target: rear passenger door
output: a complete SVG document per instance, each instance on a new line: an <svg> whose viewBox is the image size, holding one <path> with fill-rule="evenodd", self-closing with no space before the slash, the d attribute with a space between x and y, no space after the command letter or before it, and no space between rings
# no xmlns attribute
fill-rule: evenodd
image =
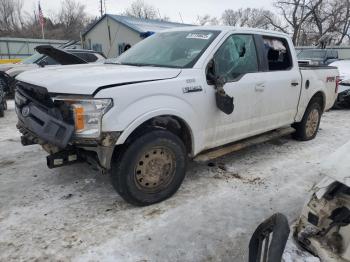
<svg viewBox="0 0 350 262"><path fill-rule="evenodd" d="M261 90L262 99L263 99L260 109L262 124L261 129L270 130L293 123L297 112L297 108L299 100L301 87L301 76L298 65L293 59L292 50L290 49L291 41L284 38L269 36L259 36L259 53L262 54L264 67L263 71L266 71L259 77L264 86Z"/></svg>

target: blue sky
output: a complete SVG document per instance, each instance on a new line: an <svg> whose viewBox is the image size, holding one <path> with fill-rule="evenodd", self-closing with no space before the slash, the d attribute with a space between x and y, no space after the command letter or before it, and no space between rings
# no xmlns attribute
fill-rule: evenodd
<svg viewBox="0 0 350 262"><path fill-rule="evenodd" d="M162 16L167 15L174 21L182 22L181 21L179 13L180 13L185 23L191 23L195 22L198 15L211 14L209 15L220 17L223 11L228 8L235 9L250 7L260 8L261 7L272 9L272 0L146 0L144 1L157 7ZM121 12L131 4L133 0L106 0L107 12L116 14ZM60 0L41 0L41 4L44 14L55 12L60 8ZM99 0L77 0L86 5L86 9L89 14L97 16L99 8ZM24 0L24 9L30 13L37 6L38 0Z"/></svg>

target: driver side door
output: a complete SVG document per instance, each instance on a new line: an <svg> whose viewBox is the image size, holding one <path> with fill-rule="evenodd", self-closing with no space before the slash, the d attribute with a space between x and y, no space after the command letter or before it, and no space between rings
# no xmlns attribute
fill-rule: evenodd
<svg viewBox="0 0 350 262"><path fill-rule="evenodd" d="M260 66L259 64L258 53L256 49L255 36L248 34L233 34L227 38L223 44L219 48L214 55L216 76L225 76L226 83L224 87L226 94L234 98L234 110L232 114L228 115L222 112L216 107L213 112L214 126L212 130L212 138L209 142L209 147L215 147L239 140L259 133L263 127L261 121L261 107L263 104L263 91L265 87L264 81L260 80L261 73L259 71Z"/></svg>

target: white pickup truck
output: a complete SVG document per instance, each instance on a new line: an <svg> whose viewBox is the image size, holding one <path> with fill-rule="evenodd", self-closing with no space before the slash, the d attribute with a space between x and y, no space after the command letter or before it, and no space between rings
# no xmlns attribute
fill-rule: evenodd
<svg viewBox="0 0 350 262"><path fill-rule="evenodd" d="M338 69L330 67L311 67L299 68L295 50L289 37L281 33L251 29L240 29L229 27L189 27L165 31L152 36L139 43L119 57L102 64L79 65L50 68L19 74L15 97L18 127L22 134L22 145L40 144L49 154L47 160L49 169L82 161L92 163L105 171L110 171L113 186L126 201L136 205L149 205L166 199L177 191L185 177L187 161L204 151L279 128L292 125L296 130L296 137L304 141L313 139L317 133L322 113L332 107L337 96Z"/></svg>

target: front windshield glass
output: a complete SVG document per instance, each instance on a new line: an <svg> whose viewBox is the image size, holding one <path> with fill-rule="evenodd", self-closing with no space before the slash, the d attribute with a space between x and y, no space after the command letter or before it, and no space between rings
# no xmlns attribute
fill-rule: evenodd
<svg viewBox="0 0 350 262"><path fill-rule="evenodd" d="M152 36L142 41L127 51L117 58L109 60L107 63L112 63L136 66L156 66L163 67L186 68L192 67L197 61L202 54L217 36L221 31L195 30L193 31L182 31L159 33Z"/></svg>
<svg viewBox="0 0 350 262"><path fill-rule="evenodd" d="M44 55L38 53L34 53L33 55L21 61L22 64L32 64L38 62L38 60L42 58Z"/></svg>
<svg viewBox="0 0 350 262"><path fill-rule="evenodd" d="M326 51L318 50L302 50L298 55L298 59L321 59L325 57L326 55Z"/></svg>

